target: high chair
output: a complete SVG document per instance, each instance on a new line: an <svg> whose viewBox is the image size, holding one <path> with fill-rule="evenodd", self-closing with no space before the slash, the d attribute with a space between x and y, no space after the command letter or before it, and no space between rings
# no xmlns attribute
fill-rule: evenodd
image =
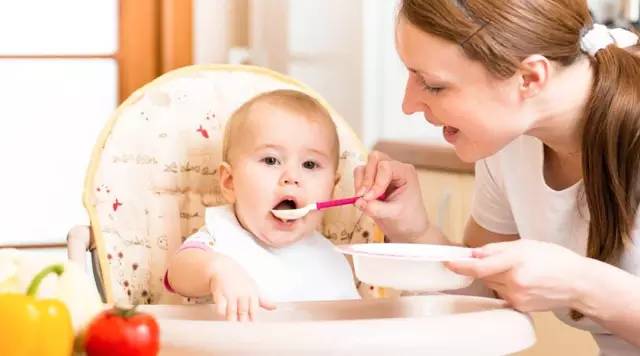
<svg viewBox="0 0 640 356"><path fill-rule="evenodd" d="M122 301L135 304L180 303L182 298L165 291L162 283L167 257L179 247L183 240L202 226L204 208L224 203L218 187L217 170L220 160L225 122L236 108L259 93L279 89L299 90L315 98L328 109L337 127L341 149L339 171L341 178L334 191L334 197L353 196L353 170L366 159L367 152L347 123L314 91L293 79L264 68L233 65L200 65L186 67L167 73L136 91L122 103L108 122L97 140L86 176L83 200L90 217L91 227L75 227L68 235L69 257L83 264L86 249L92 250L92 263L98 288L106 302ZM336 244L371 242L383 242L383 237L371 221L352 206L329 209L325 214L322 227L323 234ZM359 289L363 297L379 296L382 291L359 283Z"/></svg>
<svg viewBox="0 0 640 356"><path fill-rule="evenodd" d="M143 304L138 309L156 315L160 326L162 355L276 355L329 354L337 355L370 354L507 354L526 348L536 341L530 320L527 316L505 307L504 302L494 299L448 295L438 295L398 298L374 298L399 293L359 284L359 291L365 300L289 303L280 304L275 312L258 311L259 322L247 324L221 321L207 305L174 305L199 303L166 291L163 282L167 257L179 247L184 239L202 226L204 207L222 204L216 172L221 156L223 129L230 114L243 103L260 93L276 89L300 90L316 98L329 110L337 127L341 149L339 171L341 178L333 193L335 197L353 196L353 169L365 161L366 151L344 120L316 93L297 81L266 69L248 66L206 65L186 67L167 73L132 94L116 111L103 130L95 146L86 177L83 201L90 217L91 227L77 226L68 235L69 256L83 265L87 248L91 251L94 276L105 301ZM351 205L326 211L321 231L334 243L383 242L384 238L372 221Z"/></svg>

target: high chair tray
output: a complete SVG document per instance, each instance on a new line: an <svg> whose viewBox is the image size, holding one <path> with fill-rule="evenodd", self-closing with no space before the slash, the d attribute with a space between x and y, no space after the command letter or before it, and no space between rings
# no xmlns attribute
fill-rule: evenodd
<svg viewBox="0 0 640 356"><path fill-rule="evenodd" d="M505 307L504 302L496 299L441 294L426 296L348 301L289 303L279 304L276 311L260 311L257 322L249 323L226 322L216 318L211 305L140 305L140 310L154 314L158 319L161 331L161 355L168 355L329 355L421 355L425 354L476 355L505 355L528 348L535 343L535 335L531 319L526 315Z"/></svg>

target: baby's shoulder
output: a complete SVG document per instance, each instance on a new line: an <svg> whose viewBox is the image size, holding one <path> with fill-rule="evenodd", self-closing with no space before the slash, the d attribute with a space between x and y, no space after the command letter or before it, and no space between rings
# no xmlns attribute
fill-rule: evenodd
<svg viewBox="0 0 640 356"><path fill-rule="evenodd" d="M190 235L184 240L187 241L198 241L207 242L211 241L215 242L215 238L213 235L205 225Z"/></svg>

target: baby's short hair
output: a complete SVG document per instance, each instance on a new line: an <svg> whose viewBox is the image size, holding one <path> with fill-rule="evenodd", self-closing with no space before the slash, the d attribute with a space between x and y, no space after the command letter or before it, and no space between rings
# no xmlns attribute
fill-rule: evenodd
<svg viewBox="0 0 640 356"><path fill-rule="evenodd" d="M229 152L233 143L233 139L237 134L237 130L241 127L243 122L249 117L251 109L256 103L269 103L291 111L304 117L309 120L317 120L326 124L330 127L335 145L335 162L337 168L339 157L339 142L336 127L327 109L316 99L302 92L294 90L281 89L263 93L254 97L239 107L231 116L226 124L224 135L222 155L225 162L229 162Z"/></svg>

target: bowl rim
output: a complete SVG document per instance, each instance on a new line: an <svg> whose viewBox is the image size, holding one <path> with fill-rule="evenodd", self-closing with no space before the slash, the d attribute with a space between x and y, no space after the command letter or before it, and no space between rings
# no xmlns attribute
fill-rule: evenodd
<svg viewBox="0 0 640 356"><path fill-rule="evenodd" d="M394 243L361 243L355 244L338 245L335 247L339 252L356 257L360 257L397 260L438 262L468 260L475 259L472 255L472 249L467 247L446 245L428 244ZM398 249L405 251L409 249L417 251L411 254L403 253Z"/></svg>

